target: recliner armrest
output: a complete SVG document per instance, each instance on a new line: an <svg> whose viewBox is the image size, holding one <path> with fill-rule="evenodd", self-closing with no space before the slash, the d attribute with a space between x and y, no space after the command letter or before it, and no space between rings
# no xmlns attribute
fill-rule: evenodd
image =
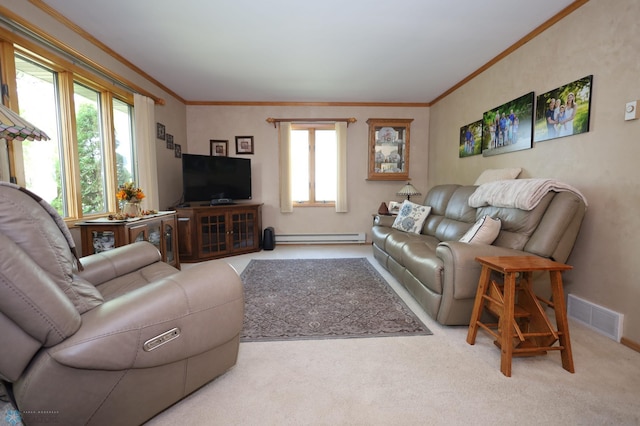
<svg viewBox="0 0 640 426"><path fill-rule="evenodd" d="M439 243L436 249L437 256L442 259L445 264L449 263L451 265L455 264L459 265L471 262L476 263L475 258L481 256L515 256L532 255L529 253L519 250L484 244L473 244L456 241L448 241Z"/></svg>
<svg viewBox="0 0 640 426"><path fill-rule="evenodd" d="M229 341L239 334L242 328L244 312L244 302L242 282L234 269L223 261L199 264L106 302L82 315L82 326L74 335L49 350L49 354L59 363L79 369L120 370L132 368L146 368L171 363L202 353ZM144 343L172 329L179 329L178 337L149 351L144 348Z"/></svg>
<svg viewBox="0 0 640 426"><path fill-rule="evenodd" d="M161 255L157 247L150 243L145 241L140 241L111 250L87 256L80 259L84 269L83 271L79 271L75 274L97 286L103 283L161 260Z"/></svg>
<svg viewBox="0 0 640 426"><path fill-rule="evenodd" d="M481 256L515 256L532 255L529 253L519 250L484 244L472 244L455 241L450 241L446 242L441 242L436 249L436 256L443 261L446 274L444 278L443 288L449 288L453 290L453 297L457 299L474 298L476 293L478 281L480 275L481 265L474 258Z"/></svg>
<svg viewBox="0 0 640 426"><path fill-rule="evenodd" d="M376 215L374 219L374 226L379 226L392 227L393 224L395 220L396 216L380 215Z"/></svg>

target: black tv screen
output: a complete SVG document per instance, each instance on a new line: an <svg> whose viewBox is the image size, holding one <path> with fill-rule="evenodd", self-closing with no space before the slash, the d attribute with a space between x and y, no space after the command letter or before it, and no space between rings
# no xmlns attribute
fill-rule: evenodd
<svg viewBox="0 0 640 426"><path fill-rule="evenodd" d="M232 157L212 156L189 154L182 154L183 180L184 202L209 202L222 199L239 200L247 200L252 198L251 177L251 164L250 159Z"/></svg>

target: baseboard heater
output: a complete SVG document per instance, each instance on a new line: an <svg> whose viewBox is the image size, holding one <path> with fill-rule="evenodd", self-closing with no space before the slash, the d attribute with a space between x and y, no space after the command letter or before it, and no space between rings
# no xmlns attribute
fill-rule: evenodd
<svg viewBox="0 0 640 426"><path fill-rule="evenodd" d="M275 239L277 244L358 244L362 244L366 242L366 234L363 232L359 233L334 233L312 234L276 234Z"/></svg>

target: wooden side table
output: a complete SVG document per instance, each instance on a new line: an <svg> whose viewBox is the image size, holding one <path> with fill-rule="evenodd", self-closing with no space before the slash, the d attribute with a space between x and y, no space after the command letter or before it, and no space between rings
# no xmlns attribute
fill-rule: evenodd
<svg viewBox="0 0 640 426"><path fill-rule="evenodd" d="M476 261L482 264L482 269L468 332L467 341L471 345L475 344L478 328L482 328L496 339L494 343L501 349L501 371L505 376L511 377L512 356L528 356L545 354L551 350L560 350L562 365L565 370L574 373L574 369L561 273L573 267L536 256L498 256L496 257L477 257ZM532 290L532 275L533 271L549 271L553 302L539 297ZM485 309L499 319L497 324L482 323L481 318ZM545 312L542 303L554 308L557 328L554 327ZM504 279L502 284L490 279L492 270L502 274ZM521 275L519 284L515 279ZM553 346L558 341L559 345Z"/></svg>
<svg viewBox="0 0 640 426"><path fill-rule="evenodd" d="M142 240L151 242L159 249L163 261L175 267L180 269L180 262L178 254L178 248L177 215L175 211L162 211L155 214L137 218L122 220L111 220L106 217L84 221L75 224L81 228L82 248L82 255L86 256L108 250Z"/></svg>

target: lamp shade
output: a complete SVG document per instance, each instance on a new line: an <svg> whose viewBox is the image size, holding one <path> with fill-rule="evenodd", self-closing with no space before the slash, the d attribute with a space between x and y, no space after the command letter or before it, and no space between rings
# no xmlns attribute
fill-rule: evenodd
<svg viewBox="0 0 640 426"><path fill-rule="evenodd" d="M7 107L0 103L0 137L9 140L23 141L24 140L50 140L49 136L43 131L34 126Z"/></svg>
<svg viewBox="0 0 640 426"><path fill-rule="evenodd" d="M411 196L421 195L421 194L410 182L406 182L408 183L402 187L400 191L397 192L397 195L402 196L406 196L409 201Z"/></svg>

